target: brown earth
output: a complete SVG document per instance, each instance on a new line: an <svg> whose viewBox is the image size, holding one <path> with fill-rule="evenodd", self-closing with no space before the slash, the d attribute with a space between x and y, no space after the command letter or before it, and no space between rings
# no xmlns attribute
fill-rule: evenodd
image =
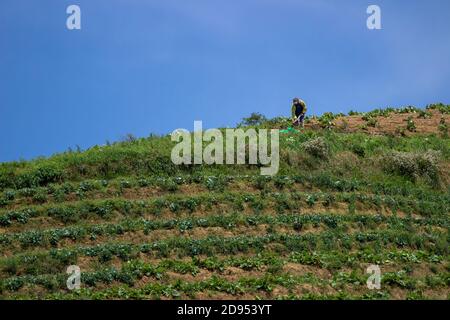
<svg viewBox="0 0 450 320"><path fill-rule="evenodd" d="M343 132L349 133L354 132L364 132L375 135L398 135L400 131L404 130L404 134L408 136L416 134L439 134L439 129L438 129L441 119L444 118L446 123L450 125L450 115L446 115L436 110L430 110L431 116L430 118L420 118L418 113L392 113L385 117L383 116L374 117L377 121L375 127L368 126L366 121L360 115L352 116L339 117L334 120L335 126L338 129ZM413 132L407 131L407 120L411 116L417 129ZM318 121L313 119L310 123L305 124L305 128L314 129L319 129L320 127Z"/></svg>

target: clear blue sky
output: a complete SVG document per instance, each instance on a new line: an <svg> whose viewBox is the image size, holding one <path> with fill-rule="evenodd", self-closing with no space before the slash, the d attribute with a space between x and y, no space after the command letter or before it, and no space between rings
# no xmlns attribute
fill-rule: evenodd
<svg viewBox="0 0 450 320"><path fill-rule="evenodd" d="M203 120L205 127L233 126L243 117L255 111L271 116L289 115L291 98L298 95L307 102L312 113L348 111L352 109L363 111L378 107L413 105L421 106L433 102L450 103L450 1L350 0L94 0L0 0L0 161L27 159L63 151L78 144L83 148L121 139L128 132L140 137L152 133L168 133L177 128L193 129L193 120ZM369 4L378 4L382 11L382 30L371 31L366 28L366 9ZM80 5L82 13L82 30L69 31L66 27L66 7L72 4Z"/></svg>

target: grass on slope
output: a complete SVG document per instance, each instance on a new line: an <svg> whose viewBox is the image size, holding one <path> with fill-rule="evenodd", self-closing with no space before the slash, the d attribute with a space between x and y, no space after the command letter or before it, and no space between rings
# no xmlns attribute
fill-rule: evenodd
<svg viewBox="0 0 450 320"><path fill-rule="evenodd" d="M324 124L322 129L308 128L300 133L280 135L280 173L273 177L260 177L258 166L174 166L170 160L171 137L151 137L103 146L97 146L83 152L67 152L46 159L0 164L0 297L8 299L32 298L63 299L229 298L234 299L274 298L279 299L448 299L450 294L449 235L450 190L449 185L450 138L445 134L373 135L364 131L348 133L328 124L336 117L328 114L315 121ZM80 265L82 272L82 290L75 292L66 289L66 267L72 264ZM379 264L382 271L382 290L372 291L365 286L368 275L364 272L369 264ZM361 116L367 118L409 114L427 117L415 109L408 108L400 110L376 111ZM256 127L276 127L287 119L257 120ZM434 114L447 115L447 106L440 105L429 109Z"/></svg>

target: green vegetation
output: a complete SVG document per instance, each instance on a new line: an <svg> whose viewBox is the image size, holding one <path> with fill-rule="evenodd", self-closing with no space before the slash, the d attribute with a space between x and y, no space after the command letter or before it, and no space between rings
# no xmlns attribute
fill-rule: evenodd
<svg viewBox="0 0 450 320"><path fill-rule="evenodd" d="M407 121L407 127L406 125L407 130L411 132L415 132L416 130L416 125L412 117L410 117L412 116L408 117L406 121Z"/></svg>
<svg viewBox="0 0 450 320"><path fill-rule="evenodd" d="M438 128L441 134L444 138L448 138L448 130L449 132L448 126L445 120L445 118L441 118Z"/></svg>
<svg viewBox="0 0 450 320"><path fill-rule="evenodd" d="M0 296L4 299L129 299L194 298L355 299L448 299L450 295L449 233L450 193L449 181L450 142L446 120L450 112L450 105L434 104L424 110L412 107L379 109L365 113L352 112L341 122L344 115L327 113L319 117L307 117L307 129L280 134L280 172L274 177L260 176L259 165L176 166L169 160L173 144L169 136L129 137L124 141L91 148L83 152L70 151L47 158L0 164ZM239 127L277 128L290 126L288 118L267 119L262 114L254 114L240 122ZM66 288L67 266L76 264L81 267L81 291L71 291ZM392 115L402 115L402 126L397 134L367 134L378 129ZM382 273L381 290L368 290L366 268L371 264L379 265ZM437 119L440 124L435 133L420 134L420 121ZM348 132L352 118L361 119L365 132Z"/></svg>

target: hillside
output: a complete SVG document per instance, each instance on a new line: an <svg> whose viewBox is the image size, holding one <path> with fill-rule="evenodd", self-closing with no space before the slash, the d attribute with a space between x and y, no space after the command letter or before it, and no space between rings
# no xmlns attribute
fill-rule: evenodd
<svg viewBox="0 0 450 320"><path fill-rule="evenodd" d="M308 118L303 131L280 134L280 169L276 177L260 176L258 165L191 165L175 166L169 157L173 146L169 136L153 136L100 146L77 152L72 151L30 161L0 164L0 297L4 299L227 299L399 299L450 299L449 231L450 221L450 105L436 104L422 110L410 107L344 115L327 114ZM290 124L287 118L267 119L256 114L239 125L260 128L286 128ZM381 290L368 290L366 267L379 264L382 275ZM66 268L77 264L81 270L81 290L68 291Z"/></svg>

